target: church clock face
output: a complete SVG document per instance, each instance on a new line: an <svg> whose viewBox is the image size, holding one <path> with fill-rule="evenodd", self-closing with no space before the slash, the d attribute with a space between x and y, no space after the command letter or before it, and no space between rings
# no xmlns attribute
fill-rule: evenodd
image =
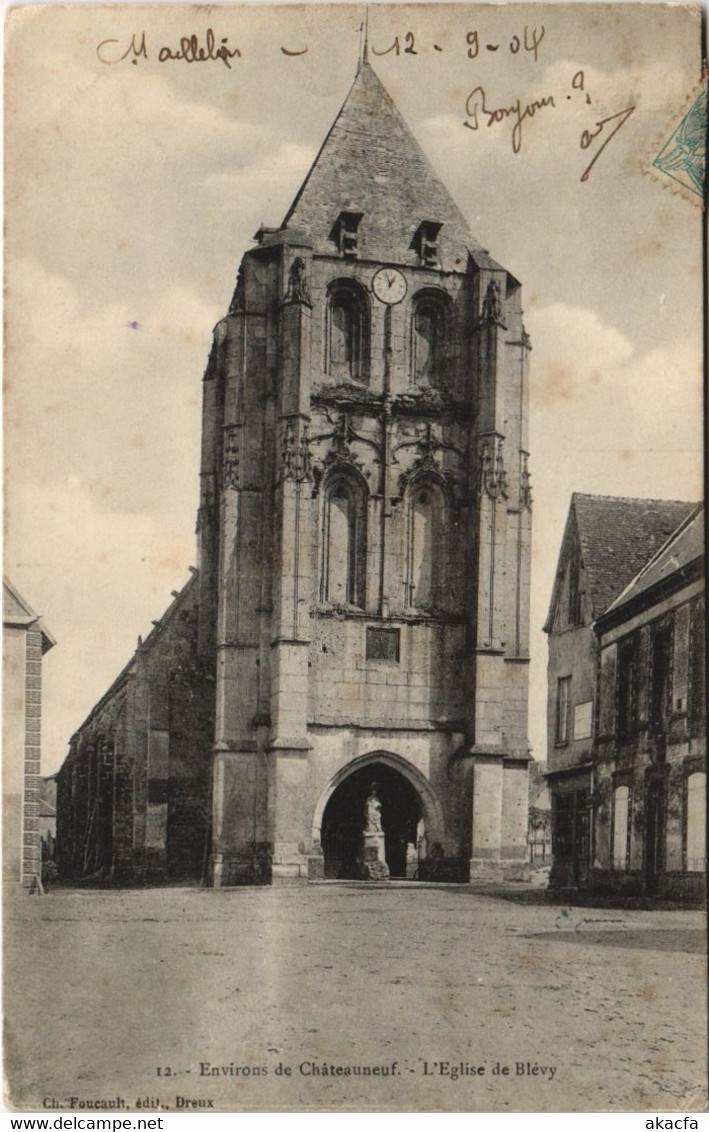
<svg viewBox="0 0 709 1132"><path fill-rule="evenodd" d="M407 283L403 274L395 268L385 268L378 269L372 280L372 288L377 298L384 303L391 305L401 302L407 293Z"/></svg>

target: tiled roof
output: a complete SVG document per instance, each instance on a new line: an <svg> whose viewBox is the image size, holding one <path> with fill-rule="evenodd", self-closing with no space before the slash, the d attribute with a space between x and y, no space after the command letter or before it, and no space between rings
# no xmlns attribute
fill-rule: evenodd
<svg viewBox="0 0 709 1132"><path fill-rule="evenodd" d="M571 506L575 511L582 556L595 617L601 616L695 508L695 503L675 501L622 498L574 493Z"/></svg>
<svg viewBox="0 0 709 1132"><path fill-rule="evenodd" d="M615 600L609 608L614 610L626 605L675 573L685 570L692 563L701 558L704 552L704 506L698 506L690 516L670 537L655 555Z"/></svg>
<svg viewBox="0 0 709 1132"><path fill-rule="evenodd" d="M415 265L420 262L411 242L423 220L442 225L439 238L439 259L442 269L465 272L470 252L479 266L501 270L470 233L467 223L369 63L364 62L344 103L282 225L305 233L313 242L315 251L325 255L334 251L331 233L341 211L363 214L358 233L358 258Z"/></svg>

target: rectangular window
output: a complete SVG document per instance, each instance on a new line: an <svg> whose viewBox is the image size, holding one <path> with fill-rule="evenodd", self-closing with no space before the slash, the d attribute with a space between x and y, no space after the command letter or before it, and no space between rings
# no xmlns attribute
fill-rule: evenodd
<svg viewBox="0 0 709 1132"><path fill-rule="evenodd" d="M620 740L629 738L637 729L639 668L639 639L635 633L618 644L617 679L617 732Z"/></svg>
<svg viewBox="0 0 709 1132"><path fill-rule="evenodd" d="M574 729L573 736L574 740L590 738L592 733L592 702L589 701L584 703L576 705L574 709Z"/></svg>
<svg viewBox="0 0 709 1132"><path fill-rule="evenodd" d="M569 742L569 708L571 677L563 677L558 679L557 684L556 713L556 744L563 744Z"/></svg>
<svg viewBox="0 0 709 1132"><path fill-rule="evenodd" d="M568 593L568 622L570 626L576 626L582 624L581 607L580 571L577 563L571 562L569 570Z"/></svg>
<svg viewBox="0 0 709 1132"><path fill-rule="evenodd" d="M368 627L366 631L366 659L371 660L383 660L395 662L399 662L400 654L400 633L398 629L387 629L375 627Z"/></svg>
<svg viewBox="0 0 709 1132"><path fill-rule="evenodd" d="M650 718L653 733L665 734L667 722L672 709L671 688L673 639L672 625L669 621L653 627L651 636L652 652L651 665Z"/></svg>

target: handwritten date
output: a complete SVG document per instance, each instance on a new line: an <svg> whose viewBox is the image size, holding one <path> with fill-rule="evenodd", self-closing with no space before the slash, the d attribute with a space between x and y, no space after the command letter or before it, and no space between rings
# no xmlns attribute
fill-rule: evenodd
<svg viewBox="0 0 709 1132"><path fill-rule="evenodd" d="M162 63L173 61L195 63L220 61L231 70L231 60L242 57L239 48L229 46L228 36L217 39L211 27L206 33L203 43L197 34L182 36L177 47L161 46L157 53L158 62ZM540 47L545 35L545 25L530 27L525 25L519 34L514 34L507 44L488 40L477 30L466 32L465 47L469 59L475 60L483 50L494 53L506 46L512 56L530 54L538 61ZM107 38L97 45L96 52L98 59L107 66L127 61L136 66L141 59L148 61L150 57L145 32L133 34L129 43L124 46L118 38ZM388 47L378 47L372 44L371 51L374 56L394 55L408 57L416 56L428 49L410 29L403 34L396 34ZM307 46L294 48L280 46L281 53L289 58L306 54L310 50ZM452 49L450 43L446 48L435 42L431 49L439 53Z"/></svg>
<svg viewBox="0 0 709 1132"><path fill-rule="evenodd" d="M546 31L544 24L539 29L535 26L530 30L526 24L523 30L523 36L513 35L508 46L511 54L516 56L521 50L533 54L535 63L538 59L538 50ZM468 46L468 57L473 60L479 55L481 44L480 33L476 30L467 33L466 39ZM490 43L485 43L486 50L495 53L499 48L500 44Z"/></svg>

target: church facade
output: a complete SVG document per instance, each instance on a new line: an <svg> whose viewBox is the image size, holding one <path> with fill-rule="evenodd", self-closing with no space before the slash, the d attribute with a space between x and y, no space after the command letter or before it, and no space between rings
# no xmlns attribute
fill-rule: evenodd
<svg viewBox="0 0 709 1132"><path fill-rule="evenodd" d="M379 803L390 876L464 880L522 874L526 863L531 486L528 478L528 359L531 350L522 322L520 285L471 235L462 217L365 57L349 95L280 228L261 228L243 259L227 316L217 326L204 380L198 570L189 590L195 608L193 656L180 658L175 703L191 671L199 674L200 723L189 713L185 726L196 733L173 766L169 718L163 727L161 774L165 780L164 863L181 855L169 839L189 836L185 822L171 824L172 781L192 749L204 750L209 726L209 764L199 781L209 821L200 825L203 873L213 886L297 878L360 876L365 806L374 793ZM126 774L148 776L141 798L150 801L149 773L140 769L151 736L139 741Z"/></svg>

